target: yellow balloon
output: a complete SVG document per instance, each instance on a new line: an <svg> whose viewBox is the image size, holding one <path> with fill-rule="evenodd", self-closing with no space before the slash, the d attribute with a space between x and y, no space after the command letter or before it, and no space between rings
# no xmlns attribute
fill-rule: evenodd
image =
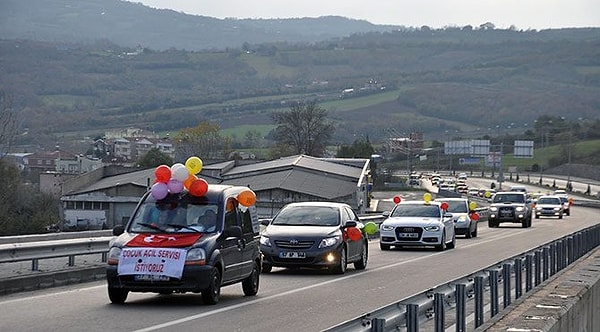
<svg viewBox="0 0 600 332"><path fill-rule="evenodd" d="M469 209L471 210L475 210L477 206L476 202L470 202L469 205Z"/></svg>
<svg viewBox="0 0 600 332"><path fill-rule="evenodd" d="M188 158L185 163L185 166L191 174L198 174L201 170L203 166L203 162L202 161L199 157L194 156Z"/></svg>
<svg viewBox="0 0 600 332"><path fill-rule="evenodd" d="M425 193L423 196L423 200L426 202L430 202L432 198L432 197L430 193Z"/></svg>

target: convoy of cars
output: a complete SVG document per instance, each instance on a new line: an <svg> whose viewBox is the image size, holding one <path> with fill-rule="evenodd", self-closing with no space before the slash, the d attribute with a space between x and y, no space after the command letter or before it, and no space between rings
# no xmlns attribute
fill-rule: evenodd
<svg viewBox="0 0 600 332"><path fill-rule="evenodd" d="M113 228L114 239L110 243L106 272L109 299L113 304L125 303L129 292L152 292L162 294L194 292L200 293L205 304L219 303L221 287L240 283L246 297L258 294L260 274L271 272L274 267L324 269L335 274L345 274L348 264L353 264L356 270L363 270L367 266L369 250L369 232L353 208L349 204L332 202L293 202L286 205L270 219L258 219L255 203L257 197L247 186L207 185L202 193L182 190L159 196L151 190L142 197L127 224ZM461 173L454 184L464 196L432 199L431 194L425 193L422 200L403 200L396 196L392 210L383 212L384 219L379 226L367 225L379 231L379 248L384 251L406 247L432 247L440 251L456 248L456 235L463 235L467 238L477 237L479 217L475 210L477 204L469 198L477 196L489 199L490 204L486 211L489 228L496 228L502 223L520 223L524 229L532 226L532 218L569 216L572 202L566 192L558 190L551 194L529 194L524 186L514 186L508 191L495 192L491 190L466 187L466 174ZM430 180L441 188L450 187L451 180L434 174Z"/></svg>

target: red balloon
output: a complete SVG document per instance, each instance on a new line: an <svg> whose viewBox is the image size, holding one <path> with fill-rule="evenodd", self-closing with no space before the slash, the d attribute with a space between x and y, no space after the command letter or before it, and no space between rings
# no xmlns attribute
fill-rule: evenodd
<svg viewBox="0 0 600 332"><path fill-rule="evenodd" d="M477 221L478 221L480 217L478 213L474 212L475 213L472 213L470 217L472 219L470 220Z"/></svg>
<svg viewBox="0 0 600 332"><path fill-rule="evenodd" d="M171 178L171 171L169 166L165 165L161 165L156 168L155 173L156 181L158 182L167 183Z"/></svg>
<svg viewBox="0 0 600 332"><path fill-rule="evenodd" d="M208 183L203 179L197 179L192 182L189 189L188 189L191 195L196 196L201 196L205 195L208 190Z"/></svg>
<svg viewBox="0 0 600 332"><path fill-rule="evenodd" d="M395 204L399 204L401 201L401 197L399 196L395 196L393 197L393 201Z"/></svg>
<svg viewBox="0 0 600 332"><path fill-rule="evenodd" d="M350 227L346 229L346 232L349 239L353 241L357 241L361 239L362 235L361 231L358 228L354 227Z"/></svg>
<svg viewBox="0 0 600 332"><path fill-rule="evenodd" d="M448 203L444 202L441 204L441 206L442 210L446 211L447 210L449 206L448 207Z"/></svg>

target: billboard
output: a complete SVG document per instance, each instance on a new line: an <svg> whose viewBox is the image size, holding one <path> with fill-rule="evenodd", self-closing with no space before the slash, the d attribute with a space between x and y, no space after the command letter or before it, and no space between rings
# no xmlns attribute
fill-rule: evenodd
<svg viewBox="0 0 600 332"><path fill-rule="evenodd" d="M514 157L517 158L533 158L534 148L534 142L530 140L515 140L514 143Z"/></svg>

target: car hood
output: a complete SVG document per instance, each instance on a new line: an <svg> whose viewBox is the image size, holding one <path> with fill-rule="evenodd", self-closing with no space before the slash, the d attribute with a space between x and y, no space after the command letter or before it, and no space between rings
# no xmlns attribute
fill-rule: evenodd
<svg viewBox="0 0 600 332"><path fill-rule="evenodd" d="M396 226L412 226L416 225L421 226L434 225L438 225L442 222L438 218L416 217L391 217L385 220L384 220L382 224Z"/></svg>
<svg viewBox="0 0 600 332"><path fill-rule="evenodd" d="M262 234L262 235L270 237L297 237L295 238L304 237L325 237L333 235L341 230L339 226L309 226L301 225L303 226L289 225L268 225Z"/></svg>

